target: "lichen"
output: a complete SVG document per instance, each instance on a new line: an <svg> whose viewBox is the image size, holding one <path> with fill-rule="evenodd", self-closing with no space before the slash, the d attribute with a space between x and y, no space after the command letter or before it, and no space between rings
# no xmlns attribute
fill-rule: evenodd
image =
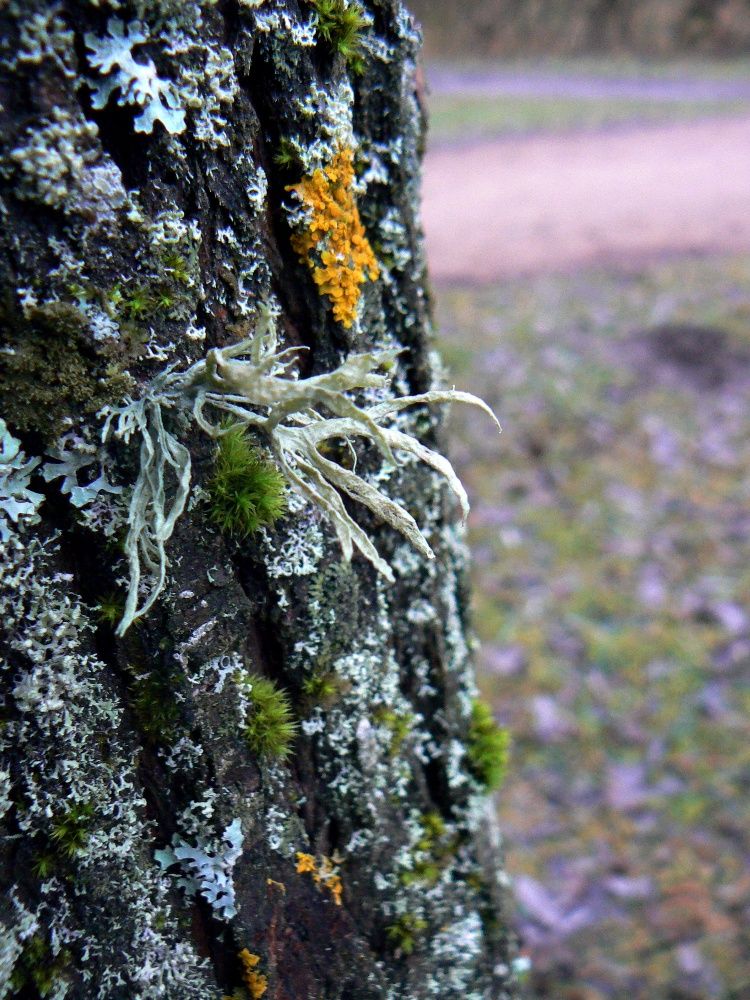
<svg viewBox="0 0 750 1000"><path fill-rule="evenodd" d="M5 421L0 417L0 518L0 540L7 542L10 538L13 526L22 521L30 525L38 521L37 510L43 500L43 495L29 488L32 474L41 461L37 458L26 458L24 452L20 450L20 442L8 431Z"/></svg>
<svg viewBox="0 0 750 1000"><path fill-rule="evenodd" d="M342 906L343 882L338 870L338 866L335 860L324 855L317 857L305 852L296 852L296 870L298 874L311 874L314 883L319 889L328 891L336 906Z"/></svg>
<svg viewBox="0 0 750 1000"><path fill-rule="evenodd" d="M346 147L339 150L331 162L287 189L297 195L303 210L298 230L291 237L292 247L309 269L321 293L329 299L335 319L348 329L352 326L356 317L362 286L368 278L373 281L378 277L379 269L360 218L353 190L354 174L353 151Z"/></svg>
<svg viewBox="0 0 750 1000"><path fill-rule="evenodd" d="M42 120L24 136L24 141L9 152L8 159L19 173L15 191L17 196L61 211L68 215L80 215L97 227L111 225L116 217L116 212L126 204L127 198L119 168L103 152L99 143L97 126L79 114L73 115L62 108L54 108L48 118Z"/></svg>
<svg viewBox="0 0 750 1000"><path fill-rule="evenodd" d="M268 985L268 977L256 970L261 960L260 956L250 952L246 947L239 952L238 957L242 966L242 978L251 1000L259 1000L266 993Z"/></svg>
<svg viewBox="0 0 750 1000"><path fill-rule="evenodd" d="M185 130L185 113L173 84L159 78L156 67L151 59L144 63L136 61L132 49L149 41L149 36L140 22L134 21L127 25L122 20L112 19L108 22L108 33L103 38L87 32L83 38L89 53L89 61L104 79L92 84L92 106L96 109L104 109L115 90L119 91L118 105L134 105L142 109L134 120L135 131L151 133L156 121L160 121L168 133L176 134Z"/></svg>
<svg viewBox="0 0 750 1000"><path fill-rule="evenodd" d="M199 837L196 847L191 845L178 835L174 835L171 846L155 851L154 858L165 872L179 864L186 874L178 879L178 883L189 896L199 892L209 903L217 916L224 920L228 920L237 915L234 885L232 877L233 870L242 853L242 835L241 820L235 819L224 831L220 838Z"/></svg>
<svg viewBox="0 0 750 1000"><path fill-rule="evenodd" d="M405 536L428 560L435 556L411 514L356 473L323 455L327 441L360 437L373 441L387 462L396 466L394 451L404 452L439 472L452 488L466 517L469 507L465 491L448 461L409 434L388 425L404 409L422 404L458 401L478 406L495 419L488 406L474 396L453 390L438 390L384 401L368 407L359 407L348 394L359 389L386 389L389 380L376 369L392 367L396 352L389 350L352 355L331 373L297 379L285 377L293 351L278 351L274 311L267 306L261 310L259 324L253 337L223 350L213 349L208 356L181 373L168 368L147 387L143 396L117 407L106 407L102 440L140 438L141 464L130 502L128 537L124 545L130 568L130 583L125 614L117 632L122 635L135 618L149 610L164 586L167 564L165 545L186 505L190 489L191 461L189 450L166 425L165 412L175 410L213 437L221 437L225 415L263 435L289 487L318 507L333 524L346 560L350 560L355 545L389 581L394 575L367 534L347 512L340 494L351 496ZM142 565L154 579L149 597L138 607ZM167 473L171 470L175 488L167 499ZM205 414L211 408L221 417L215 424ZM335 416L326 419L313 408L325 408Z"/></svg>

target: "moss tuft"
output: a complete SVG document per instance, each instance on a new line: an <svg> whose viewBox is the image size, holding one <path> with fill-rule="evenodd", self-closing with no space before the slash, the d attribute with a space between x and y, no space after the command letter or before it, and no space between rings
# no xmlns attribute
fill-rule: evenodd
<svg viewBox="0 0 750 1000"><path fill-rule="evenodd" d="M317 669L305 679L302 685L302 689L312 705L319 705L323 707L328 707L336 703L348 689L352 685L333 671L328 671Z"/></svg>
<svg viewBox="0 0 750 1000"><path fill-rule="evenodd" d="M389 942L397 953L410 956L414 951L422 934L428 926L427 921L411 913L405 913L395 922L386 928L386 934Z"/></svg>
<svg viewBox="0 0 750 1000"><path fill-rule="evenodd" d="M391 734L391 739L389 751L391 758L398 756L407 738L413 729L415 718L412 712L402 712L382 707L376 710L374 718L377 724L389 730Z"/></svg>
<svg viewBox="0 0 750 1000"><path fill-rule="evenodd" d="M172 743L176 738L180 712L175 690L180 680L180 675L176 674L166 676L157 671L140 675L134 679L131 686L132 698L132 709L139 729L151 743Z"/></svg>
<svg viewBox="0 0 750 1000"><path fill-rule="evenodd" d="M415 845L412 861L412 867L401 875L401 884L408 885L421 882L432 885L438 881L443 871L455 855L461 841L449 828L438 812L428 812L419 817L422 830L422 835Z"/></svg>
<svg viewBox="0 0 750 1000"><path fill-rule="evenodd" d="M210 516L223 532L237 538L243 538L265 525L271 525L285 513L286 505L284 478L274 464L263 457L251 443L241 426L233 426L220 437L212 476L208 483L210 498Z"/></svg>
<svg viewBox="0 0 750 1000"><path fill-rule="evenodd" d="M36 933L27 941L21 954L18 958L10 978L10 986L16 995L23 990L25 995L36 995L45 997L52 993L71 961L71 953L66 949L62 949L55 956L45 937L40 933ZM65 995L66 990L60 993L56 995Z"/></svg>
<svg viewBox="0 0 750 1000"><path fill-rule="evenodd" d="M292 754L292 745L298 729L287 693L275 685L273 681L258 675L242 673L237 676L237 683L251 696L247 722L244 731L245 739L252 750L260 756L283 760Z"/></svg>
<svg viewBox="0 0 750 1000"><path fill-rule="evenodd" d="M60 817L53 822L50 834L50 838L58 855L71 859L81 852L86 843L94 810L90 803L76 803Z"/></svg>
<svg viewBox="0 0 750 1000"><path fill-rule="evenodd" d="M132 380L101 356L86 337L88 321L81 311L73 304L57 301L29 309L25 315L6 304L0 308L0 322L3 326L3 349L0 353L0 403L8 423L17 431L37 431L45 441L53 441L65 427L67 419L80 414L93 414L106 403L119 399L131 386Z"/></svg>
<svg viewBox="0 0 750 1000"><path fill-rule="evenodd" d="M331 52L336 53L343 57L350 70L357 74L363 73L365 66L363 57L362 34L368 23L362 7L353 0L311 0L318 18L317 29L318 37L327 45Z"/></svg>
<svg viewBox="0 0 750 1000"><path fill-rule="evenodd" d="M96 616L101 624L113 630L114 630L124 614L125 602L124 596L117 592L112 592L102 597L99 602Z"/></svg>
<svg viewBox="0 0 750 1000"><path fill-rule="evenodd" d="M503 781L507 769L510 740L509 731L495 723L490 707L479 699L474 699L467 745L467 750L470 770L476 779L489 791L499 788Z"/></svg>

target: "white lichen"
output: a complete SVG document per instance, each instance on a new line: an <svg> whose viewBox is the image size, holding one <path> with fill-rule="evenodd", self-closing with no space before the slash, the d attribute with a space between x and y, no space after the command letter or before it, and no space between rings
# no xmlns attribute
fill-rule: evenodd
<svg viewBox="0 0 750 1000"><path fill-rule="evenodd" d="M186 874L178 879L178 883L190 897L199 891L221 919L228 920L237 914L232 872L242 852L242 835L241 822L238 817L224 830L218 847L214 838L198 837L196 846L192 846L178 835L174 835L171 846L155 852L155 859L165 872L176 865L180 865Z"/></svg>
<svg viewBox="0 0 750 1000"><path fill-rule="evenodd" d="M38 520L37 510L45 497L29 488L31 475L40 463L39 458L31 458L27 460L25 455L20 449L20 442L8 431L5 421L0 417L0 540L7 543L12 531L12 526L21 522L32 524Z"/></svg>
<svg viewBox="0 0 750 1000"><path fill-rule="evenodd" d="M127 25L122 20L112 19L108 23L108 34L101 38L89 32L83 36L89 54L89 62L103 78L92 85L92 106L96 109L104 109L115 91L120 91L117 101L120 106L133 105L142 109L134 118L135 131L151 133L156 121L160 121L166 130L173 135L185 130L185 114L173 82L160 79L154 61L138 62L133 55L133 48L150 41L140 22L134 21Z"/></svg>

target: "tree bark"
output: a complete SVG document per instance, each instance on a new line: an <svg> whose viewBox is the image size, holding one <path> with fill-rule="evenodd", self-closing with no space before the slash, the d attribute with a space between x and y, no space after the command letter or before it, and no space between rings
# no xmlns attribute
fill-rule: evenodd
<svg viewBox="0 0 750 1000"><path fill-rule="evenodd" d="M159 380L253 334L263 309L272 310L283 346L303 348L292 365L301 378L333 371L351 353L398 348L391 393L422 393L437 385L419 215L419 180L424 124L417 83L418 33L398 0L369 0L348 41L335 3L333 28L324 31L322 5L288 0L24 2L0 4L2 63L2 408L3 661L0 802L4 837L0 997L139 998L502 998L514 996L511 947L503 910L504 880L489 800L468 752L474 692L465 555L456 503L437 471L411 460L390 470L373 444L357 444L356 472L410 510L436 555L431 561L360 504L346 503L394 574L391 584L359 553L346 562L329 518L291 492L286 516L240 540L220 530L210 515L216 442L166 402L158 413L192 460L191 498L166 543L169 575L152 608L118 636L129 571L121 549L132 531L130 497L147 454L137 435L101 438L106 415L154 390ZM258 676L285 692L297 725L291 753L264 751L247 736ZM348 239L366 262L326 266L309 238L314 183L338 197ZM399 425L433 448L440 446L439 413L420 406ZM324 172L351 154L357 180L334 182ZM169 464L162 498L169 508L179 487ZM351 468L350 449L333 443L334 460Z"/></svg>

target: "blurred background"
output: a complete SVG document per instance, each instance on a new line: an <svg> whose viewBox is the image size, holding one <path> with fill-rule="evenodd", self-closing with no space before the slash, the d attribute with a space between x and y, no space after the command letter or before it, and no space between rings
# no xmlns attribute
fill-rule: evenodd
<svg viewBox="0 0 750 1000"><path fill-rule="evenodd" d="M514 920L531 965L526 996L559 1000L745 1000L750 997L750 286L750 3L739 0L477 0L465 3L411 0L424 29L426 98L431 121L425 167L424 215L440 345L455 383L488 399L505 427L499 442L467 407L453 413L453 458L473 498L474 610L484 693L515 738L510 769L497 803L516 895Z"/></svg>

